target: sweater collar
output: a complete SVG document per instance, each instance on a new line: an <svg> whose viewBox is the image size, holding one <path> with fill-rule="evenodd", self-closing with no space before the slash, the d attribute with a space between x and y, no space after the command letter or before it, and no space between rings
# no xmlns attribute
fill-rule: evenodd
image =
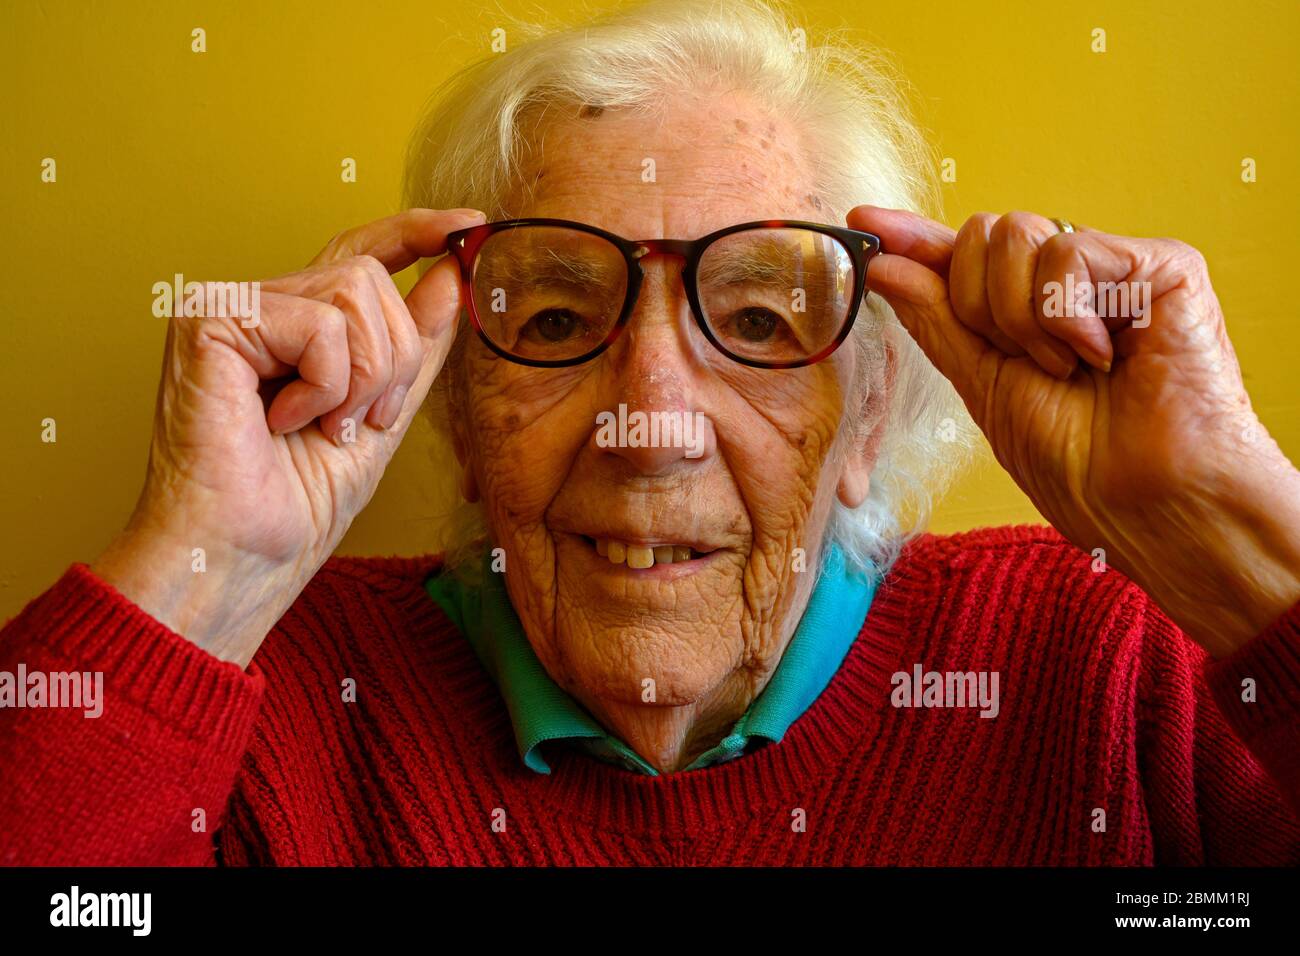
<svg viewBox="0 0 1300 956"><path fill-rule="evenodd" d="M545 741L569 740L600 758L655 777L658 771L618 738L604 730L579 703L556 684L545 671L527 639L506 592L503 575L492 570L490 554L485 557L479 586L471 585L446 569L427 578L424 588L471 644L476 654L497 685L508 709L521 759L530 770L547 775L551 769L538 749ZM880 579L851 571L839 546L829 543L810 602L771 680L722 741L691 763L688 772L738 757L756 740L779 742L793 723L806 711L830 682L861 629Z"/></svg>

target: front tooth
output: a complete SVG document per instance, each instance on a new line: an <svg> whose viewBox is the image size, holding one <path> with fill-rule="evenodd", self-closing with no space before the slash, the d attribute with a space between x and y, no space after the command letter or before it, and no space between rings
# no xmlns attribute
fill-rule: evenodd
<svg viewBox="0 0 1300 956"><path fill-rule="evenodd" d="M653 548L654 564L671 564L674 559L674 547L670 545L658 546Z"/></svg>
<svg viewBox="0 0 1300 956"><path fill-rule="evenodd" d="M612 564L622 564L627 556L628 549L624 543L619 541L611 540L608 544L608 550L607 557Z"/></svg>
<svg viewBox="0 0 1300 956"><path fill-rule="evenodd" d="M627 545L626 550L626 560L629 567L636 569L646 569L652 567L655 562L655 556L652 548L643 546Z"/></svg>
<svg viewBox="0 0 1300 956"><path fill-rule="evenodd" d="M599 555L603 556L607 556L609 543L608 539L602 539L596 539L596 550Z"/></svg>
<svg viewBox="0 0 1300 956"><path fill-rule="evenodd" d="M672 559L676 562L689 561L691 558L691 550L689 546L673 546L672 551Z"/></svg>

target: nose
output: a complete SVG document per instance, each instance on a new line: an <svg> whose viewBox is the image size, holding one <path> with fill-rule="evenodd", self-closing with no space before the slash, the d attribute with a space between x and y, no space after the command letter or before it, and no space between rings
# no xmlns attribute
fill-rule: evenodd
<svg viewBox="0 0 1300 956"><path fill-rule="evenodd" d="M605 363L601 409L591 441L594 451L623 459L641 476L659 476L707 460L716 450L716 437L711 419L695 401L698 394L696 371L703 366L698 362L689 309L675 257L665 257L653 266L646 262L640 295L626 331L600 359Z"/></svg>

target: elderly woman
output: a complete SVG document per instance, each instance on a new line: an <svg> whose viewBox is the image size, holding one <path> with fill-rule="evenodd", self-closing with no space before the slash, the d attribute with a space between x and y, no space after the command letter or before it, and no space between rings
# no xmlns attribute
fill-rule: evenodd
<svg viewBox="0 0 1300 956"><path fill-rule="evenodd" d="M409 153L407 212L340 233L305 270L261 283L260 320L176 318L169 329L146 485L126 529L94 565L76 564L0 634L5 668L105 675L101 717L52 708L0 711L6 765L37 769L0 783L0 856L6 862L354 864L841 864L1297 864L1300 851L1300 476L1253 414L1203 259L1183 242L1120 237L1031 213L973 216L956 232L915 212L929 206L928 154L870 55L844 46L799 47L782 16L759 4L655 4L513 48L454 80L433 105ZM329 558L422 407L446 430L459 480L458 539L440 558ZM958 464L974 423L1012 477L1054 527L921 535L929 500ZM404 300L390 275L433 259Z"/></svg>

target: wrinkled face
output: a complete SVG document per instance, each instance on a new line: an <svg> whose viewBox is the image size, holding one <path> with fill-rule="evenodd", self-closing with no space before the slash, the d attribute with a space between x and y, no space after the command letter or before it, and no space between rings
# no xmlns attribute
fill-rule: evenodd
<svg viewBox="0 0 1300 956"><path fill-rule="evenodd" d="M778 371L749 368L729 360L708 343L690 315L677 259L658 257L643 262L645 277L636 309L620 338L598 358L573 368L531 368L501 360L475 339L464 349L453 416L460 452L483 501L494 545L505 549L508 594L547 673L599 717L611 706L743 708L772 674L812 590L827 516L836 493L860 499L870 469L839 435L856 360L850 343L814 367ZM506 206L512 217L554 217L589 223L631 239L694 238L735 223L773 218L835 222L812 190L810 170L792 127L737 95L682 101L662 121L613 110L547 122L541 147ZM619 411L673 413L703 426L696 443L661 441L659 447L621 447L602 439L600 413Z"/></svg>

